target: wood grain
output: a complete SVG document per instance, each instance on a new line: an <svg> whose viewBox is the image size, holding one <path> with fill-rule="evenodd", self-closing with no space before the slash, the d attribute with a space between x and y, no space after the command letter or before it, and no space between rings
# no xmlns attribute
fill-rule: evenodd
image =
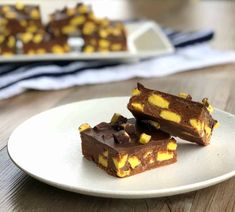
<svg viewBox="0 0 235 212"><path fill-rule="evenodd" d="M130 94L130 90L135 86L138 80L149 87L177 94L181 91L189 93L197 100L201 100L205 96L209 98L213 105L219 108L235 114L235 93L234 89L235 79L235 63L187 72L184 72L161 78L141 79L135 79L119 82L98 85L80 86L59 91L37 92L39 91L29 91L22 95L6 100L0 102L0 211L96 211L158 211L162 212L181 211L235 211L235 178L208 188L186 194L169 197L148 199L129 200L91 197L64 191L57 189L33 179L27 175L13 164L9 158L6 148L7 141L10 134L16 126L31 116L50 108L60 105L72 102L86 99L113 96L125 96ZM193 3L186 1L182 1L177 4L173 1L155 1L151 0L145 1L121 1L104 1L109 9L108 13L112 14L121 18L145 17L154 19L164 25L174 27L180 29L197 29L203 27L211 27L217 29L217 35L213 43L214 46L223 49L235 49L234 35L235 35L234 23L235 3L214 1ZM96 9L101 11L102 7L95 4ZM115 13L115 7L123 13Z"/></svg>

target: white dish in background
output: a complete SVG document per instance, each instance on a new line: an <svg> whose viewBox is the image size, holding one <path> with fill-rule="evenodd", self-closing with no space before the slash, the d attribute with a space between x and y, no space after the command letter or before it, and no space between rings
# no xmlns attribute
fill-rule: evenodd
<svg viewBox="0 0 235 212"><path fill-rule="evenodd" d="M90 54L79 52L79 48L80 48L82 44L82 40L79 38L71 38L69 41L71 48L75 50L71 52L59 55L54 54L32 55L23 55L25 54L14 55L10 57L0 56L0 63L7 62L21 62L44 61L55 61L90 60L98 60L121 61L128 61L144 59L149 57L158 56L171 53L174 51L174 48L156 23L149 21L148 22L128 23L124 25L126 25L129 51L121 52L97 53Z"/></svg>
<svg viewBox="0 0 235 212"><path fill-rule="evenodd" d="M205 147L201 147L197 145L178 139L178 159L177 163L167 166L155 169L133 176L121 179L109 175L94 164L94 163L83 158L81 151L81 141L77 128L82 123L87 122L94 126L96 124L102 121L109 121L114 112L118 112L128 117L132 117L126 108L129 97L116 97L90 100L78 102L55 108L37 115L31 118L19 126L11 135L8 144L8 151L11 158L17 166L33 177L41 181L56 187L66 190L84 194L104 197L121 198L145 198L167 196L188 192L210 186L223 181L235 175L235 156L234 152L235 146L235 133L234 129L235 123L235 116L220 110L215 110L214 118L220 121L220 128L215 129L210 146Z"/></svg>

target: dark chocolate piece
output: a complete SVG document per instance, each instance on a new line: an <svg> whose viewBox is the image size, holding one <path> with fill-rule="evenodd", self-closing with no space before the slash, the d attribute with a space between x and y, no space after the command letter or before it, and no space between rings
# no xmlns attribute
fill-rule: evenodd
<svg viewBox="0 0 235 212"><path fill-rule="evenodd" d="M93 161L101 168L105 170L108 174L119 177L125 177L139 173L154 168L176 162L176 147L177 147L175 139L171 138L170 135L159 130L146 128L143 126L139 126L133 118L127 120L127 125L135 127L135 134L128 134L125 129L119 130L115 129L112 123L102 123L93 128L92 128L87 124L80 125L80 132L82 143L82 152L85 158Z"/></svg>
<svg viewBox="0 0 235 212"><path fill-rule="evenodd" d="M70 48L67 41L67 37L65 36L55 37L51 35L44 31L40 31L36 33L32 33L28 32L19 34L18 38L22 43L22 49L24 54L32 55L49 53L60 54L66 53L70 51Z"/></svg>
<svg viewBox="0 0 235 212"><path fill-rule="evenodd" d="M82 51L87 53L98 52L122 51L127 51L127 39L126 32L124 24L120 22L110 21L107 19L93 19L95 20L90 20L86 22L83 26L82 31L82 36L84 40L84 47L83 45Z"/></svg>
<svg viewBox="0 0 235 212"><path fill-rule="evenodd" d="M158 91L145 88L142 84L138 84L138 88L134 89L133 95L130 99L128 104L128 108L132 113L138 120L152 120L155 125L162 130L174 136L177 136L188 141L195 142L201 145L206 145L210 143L210 139L216 122L212 117L209 111L212 111L212 107L207 105L209 104L202 103L191 101L185 94L185 97L180 97Z"/></svg>
<svg viewBox="0 0 235 212"><path fill-rule="evenodd" d="M25 5L22 3L17 3L14 5L0 5L0 26L4 27L7 32L8 30L8 34L12 35L16 35L18 33L27 32L25 31L31 32L35 32L40 28L42 27L41 15L40 11L39 6L35 5Z"/></svg>

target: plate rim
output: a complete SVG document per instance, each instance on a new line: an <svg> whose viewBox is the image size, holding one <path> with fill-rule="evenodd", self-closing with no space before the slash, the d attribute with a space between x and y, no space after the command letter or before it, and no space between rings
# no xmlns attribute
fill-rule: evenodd
<svg viewBox="0 0 235 212"><path fill-rule="evenodd" d="M14 156L12 156L11 149L12 141L12 137L17 129L24 124L34 118L50 111L56 109L63 107L66 107L71 105L89 101L105 100L110 99L120 99L129 98L129 96L117 96L115 97L105 97L83 100L69 103L62 105L57 106L41 112L32 116L17 126L13 131L9 137L7 145L7 152L11 160L18 168L22 170L27 174L35 179L54 187L75 193L78 193L91 196L100 197L112 198L131 199L150 198L170 196L180 194L186 193L202 189L219 183L229 179L235 176L235 169L232 171L222 175L206 180L181 186L176 186L169 188L148 190L144 191L119 191L103 189L95 190L97 189L87 189L87 187L81 186L78 188L49 180L34 174L20 166L14 159ZM235 115L217 108L215 108L215 111L231 116L235 119ZM123 179L118 179L121 180Z"/></svg>

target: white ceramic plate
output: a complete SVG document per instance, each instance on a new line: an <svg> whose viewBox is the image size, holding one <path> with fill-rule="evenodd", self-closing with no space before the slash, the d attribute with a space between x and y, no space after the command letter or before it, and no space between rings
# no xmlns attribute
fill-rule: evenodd
<svg viewBox="0 0 235 212"><path fill-rule="evenodd" d="M178 162L174 164L145 172L137 175L122 179L116 178L107 174L93 163L83 158L81 151L81 141L77 129L80 124L86 122L94 125L102 121L109 121L114 112L118 112L128 117L132 117L126 108L128 97L116 97L90 100L70 104L53 109L42 113L31 118L19 126L11 135L8 144L9 155L16 165L33 177L43 182L62 189L89 195L118 198L147 198L173 195L192 191L213 185L229 178L235 175L235 156L234 152L235 146L235 117L228 113L218 110L215 111L214 117L220 121L221 127L216 129L213 135L211 144L206 147L202 147L179 140L178 151Z"/></svg>
<svg viewBox="0 0 235 212"><path fill-rule="evenodd" d="M127 61L138 60L161 55L172 53L174 50L174 48L156 23L149 21L144 21L146 22L130 23L125 24L127 31L128 51L119 52L99 53L94 53L90 54L84 53L80 51L83 41L79 38L73 38L69 39L69 44L72 49L72 52L63 54L54 54L32 55L27 55L21 54L15 55L8 57L4 56L0 56L0 63L7 62L18 62L41 61L59 61L63 60L67 61L74 60L98 60L121 61ZM21 45L18 43L19 47Z"/></svg>

